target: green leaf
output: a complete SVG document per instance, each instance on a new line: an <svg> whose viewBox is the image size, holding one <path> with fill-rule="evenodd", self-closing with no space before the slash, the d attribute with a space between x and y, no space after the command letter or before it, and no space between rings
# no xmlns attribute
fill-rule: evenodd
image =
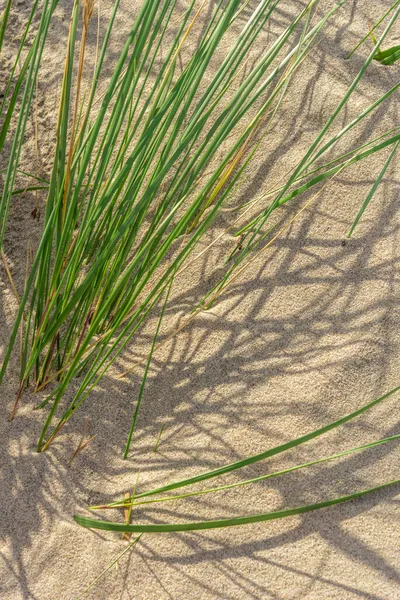
<svg viewBox="0 0 400 600"><path fill-rule="evenodd" d="M127 533L159 533L174 532L195 531L229 527L249 524L269 521L288 517L303 514L352 500L357 499L369 494L383 490L389 487L400 483L400 479L391 482L350 494L321 502L284 510L269 512L247 516L209 521L169 524L147 525L116 523L98 520L77 515L74 516L74 520L80 525L87 528Z"/></svg>
<svg viewBox="0 0 400 600"><path fill-rule="evenodd" d="M374 59L384 65L393 65L396 61L400 59L400 45L396 45L386 50L377 52L374 56Z"/></svg>

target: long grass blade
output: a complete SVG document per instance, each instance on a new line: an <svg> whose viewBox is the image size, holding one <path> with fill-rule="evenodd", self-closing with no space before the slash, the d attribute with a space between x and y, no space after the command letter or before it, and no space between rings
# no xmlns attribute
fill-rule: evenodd
<svg viewBox="0 0 400 600"><path fill-rule="evenodd" d="M127 525L123 523L117 523L98 520L91 518L75 515L74 520L80 525L87 528L127 533L160 533L194 531L198 531L236 526L269 521L307 513L357 499L369 494L384 490L391 486L400 484L400 479L350 494L321 502L310 504L289 509L247 516L209 521L170 524L144 525L135 524Z"/></svg>

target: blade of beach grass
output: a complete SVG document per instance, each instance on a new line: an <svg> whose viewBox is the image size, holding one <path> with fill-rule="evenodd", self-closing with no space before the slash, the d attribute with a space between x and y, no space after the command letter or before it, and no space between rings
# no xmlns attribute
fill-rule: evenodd
<svg viewBox="0 0 400 600"><path fill-rule="evenodd" d="M69 189L71 171L74 148L76 140L76 128L78 119L80 98L80 93L82 80L85 55L88 29L90 21L93 15L94 9L94 0L84 0L82 10L83 30L82 32L79 53L79 61L75 97L75 104L73 112L73 117L66 169L64 185L64 192L62 206L62 224L64 224L66 209L66 205ZM63 104L69 104L69 102L63 98Z"/></svg>
<svg viewBox="0 0 400 600"><path fill-rule="evenodd" d="M103 576L107 574L114 565L118 564L119 560L127 553L138 543L140 539L143 534L139 534L109 565L101 572L99 576L94 579L85 589L82 593L76 600L81 600L92 588L96 586L99 581L103 578Z"/></svg>
<svg viewBox="0 0 400 600"><path fill-rule="evenodd" d="M377 52L375 55L374 59L384 65L388 66L393 64L400 59L400 45L396 45L383 51Z"/></svg>
<svg viewBox="0 0 400 600"><path fill-rule="evenodd" d="M175 482L135 495L135 500L177 489L226 474L256 463L296 447L323 435L336 428L349 422L373 408L400 390L400 386L397 387L369 403L343 417L309 433L269 449L263 452L203 473L198 475ZM114 504L118 507L119 502ZM113 503L107 506L112 507Z"/></svg>
<svg viewBox="0 0 400 600"><path fill-rule="evenodd" d="M177 495L136 501L136 495L125 496L123 500L112 503L108 505L89 506L88 510L99 510L132 507L141 505L168 502L227 490L248 485L286 474L306 468L341 458L355 452L359 452L392 442L400 439L400 434L381 439L367 444L349 449L342 452L291 467L254 478L203 490L195 491Z"/></svg>
<svg viewBox="0 0 400 600"><path fill-rule="evenodd" d="M4 38L6 30L10 12L12 1L13 0L7 0L7 2L4 10L1 17L0 30L0 54L1 54Z"/></svg>
<svg viewBox="0 0 400 600"><path fill-rule="evenodd" d="M30 173L20 169L17 169L17 173L19 173L28 177L36 180L39 182L46 183L44 184L49 185L50 182L47 180L41 177L36 174ZM0 170L0 173L4 173L8 170L5 168Z"/></svg>
<svg viewBox="0 0 400 600"><path fill-rule="evenodd" d="M350 59L351 57L358 49L371 35L375 30L384 20L400 2L400 0L396 0L389 8L379 19L373 27L369 29L368 33L362 39L348 55L347 54L346 60Z"/></svg>
<svg viewBox="0 0 400 600"><path fill-rule="evenodd" d="M12 191L11 196L15 196L17 195L24 194L27 192L43 190L48 190L49 185L45 185L39 186L40 185L36 186L27 186L23 188L16 189Z"/></svg>
<svg viewBox="0 0 400 600"><path fill-rule="evenodd" d="M158 450L159 446L161 442L161 438L166 425L166 423L165 421L162 425L157 438L153 451L156 454Z"/></svg>
<svg viewBox="0 0 400 600"><path fill-rule="evenodd" d="M256 239L266 221L273 211L280 205L280 201L285 193L301 174L307 170L321 153L315 154L322 140L334 121L338 116L351 97L365 73L368 67L373 60L377 50L384 40L397 20L400 13L400 5L395 12L366 60L339 103L322 128L288 179L285 185L267 209L263 210L257 218L253 222L251 232L247 232L246 237L246 243L244 247L232 268L233 271L249 252L253 251L263 239L263 235ZM336 142L335 135L324 147L324 152Z"/></svg>
<svg viewBox="0 0 400 600"><path fill-rule="evenodd" d="M174 532L197 531L243 525L269 521L307 513L331 506L360 498L368 494L384 490L391 486L400 484L400 479L347 495L316 503L283 510L241 517L231 518L209 521L183 523L148 525L142 525L136 524L128 525L121 523L108 522L75 515L74 520L80 525L87 528L119 532L128 533L161 533Z"/></svg>
<svg viewBox="0 0 400 600"><path fill-rule="evenodd" d="M141 384L138 398L132 421L131 427L129 432L124 454L124 459L127 459L132 438L140 408L141 402L143 395L150 365L162 322L169 297L173 281L173 277L171 277L170 283L169 283L160 315L150 351Z"/></svg>

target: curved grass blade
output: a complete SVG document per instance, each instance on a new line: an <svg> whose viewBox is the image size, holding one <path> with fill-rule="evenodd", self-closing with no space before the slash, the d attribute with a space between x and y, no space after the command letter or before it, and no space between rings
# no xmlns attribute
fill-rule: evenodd
<svg viewBox="0 0 400 600"><path fill-rule="evenodd" d="M303 514L352 500L360 498L368 494L384 490L389 487L400 483L400 478L393 481L357 492L325 501L284 510L276 511L236 518L187 523L147 525L116 523L98 520L81 516L75 515L74 520L80 525L87 528L127 533L159 533L193 531L197 531L236 526L269 521L288 517Z"/></svg>
<svg viewBox="0 0 400 600"><path fill-rule="evenodd" d="M161 503L218 492L244 486L262 481L316 465L335 460L353 453L363 451L369 449L400 439L400 434L385 438L343 451L324 458L318 459L297 465L275 472L260 476L254 478L212 488L176 495L158 498L152 498L148 500L136 501L135 495L113 503L106 505L89 506L88 510L113 509L120 507L130 507L148 504Z"/></svg>
<svg viewBox="0 0 400 600"><path fill-rule="evenodd" d="M350 421L363 414L400 390L400 385L390 391L353 412L343 417L309 433L272 448L268 450L258 454L192 477L175 482L135 495L135 499L142 498L187 486L234 471L276 455L303 444L324 434Z"/></svg>

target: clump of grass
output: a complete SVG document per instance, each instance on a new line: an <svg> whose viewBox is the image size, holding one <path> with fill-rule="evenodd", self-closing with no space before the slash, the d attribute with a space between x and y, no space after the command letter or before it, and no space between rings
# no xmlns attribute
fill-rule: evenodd
<svg viewBox="0 0 400 600"><path fill-rule="evenodd" d="M19 329L22 333L21 378L14 411L24 388L33 380L36 392L48 388L49 394L38 407L49 411L36 449L45 450L80 406L158 305L162 306L124 452L127 456L170 291L198 244L223 209L290 89L291 79L304 62L328 20L345 1L340 2L321 18L313 14L318 0L310 0L250 67L242 68L260 34L277 9L280 0L260 0L254 8L238 0L218 2L196 47L188 44L206 3L193 0L177 22L177 0L143 1L114 68L105 93L98 98L98 89L120 0L116 0L99 55L87 101L82 104L81 95L87 37L94 8L92 0L84 0L82 14L75 0L71 17L57 127L56 147L46 203L42 237L31 265L0 376L4 377ZM379 59L380 48L400 14L400 0L396 1L378 22L389 21L346 92L296 166L284 177L282 185L248 204L235 222L238 244L229 255L225 274L194 309L199 311L209 307L265 247L263 243L271 231L268 222L273 210L309 191L319 195L323 185L345 169L387 149L391 151L348 233L352 234L398 150L400 139L398 127L340 155L324 158L336 148L339 141L398 90L400 83L395 85L331 137L332 126L349 101L371 63ZM208 472L141 493L100 508L126 507L128 514L138 504L164 502L249 484L397 440L399 434L281 471L238 483L166 497L162 494L220 476L294 448L352 420L400 389L396 388L362 408L322 428L264 452ZM4 143L22 84L22 110L15 129L0 209L3 220L0 243L3 239L26 124L48 28L58 0L44 1L37 34L10 98L0 138L0 150ZM76 516L76 521L83 526L132 533L199 530L265 521L307 512L351 500L399 482L395 481L330 500L286 510L217 521L162 525L116 524ZM243 23L229 50L223 49L223 40L242 17ZM76 375L81 375L78 387L69 405L62 402ZM0 31L0 48L3 41L11 2L7 3ZM222 59L211 77L208 72L217 51ZM74 77L74 62L78 53L78 69ZM80 19L83 25L78 43Z"/></svg>
<svg viewBox="0 0 400 600"><path fill-rule="evenodd" d="M189 48L189 40L205 4L192 1L176 27L173 23L177 10L176 0L161 3L144 0L117 62L99 109L94 110L94 101L118 7L116 2L104 40L87 103L80 123L77 115L86 33L92 12L89 4L84 5L76 98L72 101L73 69L79 20L79 2L73 6L57 128L57 144L47 200L43 234L31 269L2 370L3 377L24 311L28 314L24 335L19 396L33 376L36 390L57 383L41 407L50 407L37 449L45 449L122 351L175 280L175 276L214 221L255 150L249 145L268 117L274 116L293 76L311 50L314 41L337 6L311 26L311 14L318 0L311 0L246 73L241 69L261 31L277 10L278 0L262 0L246 17L239 33L211 79L206 79L213 58L223 39L244 15L240 0L218 3L197 47ZM78 391L49 436L48 428L72 379L81 372L82 378ZM167 55L161 56L161 44L168 45ZM179 74L178 61L184 57L184 66ZM155 61L160 61L159 71L154 72ZM74 124L69 138L69 120Z"/></svg>

